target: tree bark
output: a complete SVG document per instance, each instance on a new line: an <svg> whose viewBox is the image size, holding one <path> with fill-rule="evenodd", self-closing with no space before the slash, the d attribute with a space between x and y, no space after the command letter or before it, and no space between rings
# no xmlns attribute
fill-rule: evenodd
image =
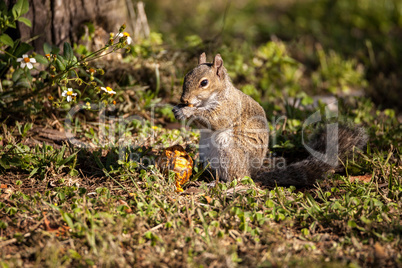
<svg viewBox="0 0 402 268"><path fill-rule="evenodd" d="M89 1L77 0L29 0L30 10L24 17L30 19L32 23L31 28L19 22L16 32L12 33L13 37L20 37L22 41L28 42L34 47L35 51L39 53L43 51L43 44L46 42L60 47L65 42L75 43L79 41L80 36L83 32L83 24L87 22L93 23L107 32L117 32L120 26L125 22L129 22L129 18L125 0L93 0ZM6 4L10 7L15 4L16 0L5 0Z"/></svg>

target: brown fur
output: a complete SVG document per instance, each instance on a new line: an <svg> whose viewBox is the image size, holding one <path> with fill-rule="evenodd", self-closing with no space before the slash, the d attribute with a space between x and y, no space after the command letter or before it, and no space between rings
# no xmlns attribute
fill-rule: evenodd
<svg viewBox="0 0 402 268"><path fill-rule="evenodd" d="M177 120L190 119L201 127L200 150L200 159L205 163L210 163L210 168L214 174L224 181L250 176L266 185L291 185L300 186L311 185L329 171L339 166L339 160L336 166L327 164L321 160L310 156L305 160L293 164L281 169L277 169L267 172L263 172L261 166L268 149L268 141L269 137L265 112L261 106L249 96L235 88L231 82L220 55L216 55L213 63L207 63L205 52L200 57L198 65L185 76L181 100L183 104L172 109ZM341 126L339 130L339 140L334 140L330 134L325 131L320 131L310 145L311 149L322 152L328 143L329 148L325 151L333 154L339 151L342 162L347 157L353 146L362 147L366 142L366 137L361 129Z"/></svg>

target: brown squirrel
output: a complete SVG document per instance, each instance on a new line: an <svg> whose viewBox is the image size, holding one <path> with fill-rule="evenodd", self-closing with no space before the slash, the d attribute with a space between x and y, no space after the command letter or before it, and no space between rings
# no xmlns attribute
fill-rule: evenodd
<svg viewBox="0 0 402 268"><path fill-rule="evenodd" d="M225 182L233 179L248 176L264 185L274 186L275 184L287 186L292 185L300 187L313 185L315 181L331 170L337 170L351 153L354 147L362 148L367 143L367 138L362 128L342 126L336 129L338 135L324 129L318 132L313 140L308 146L315 152L306 159L283 167L274 169L267 172L262 169L262 165L268 150L269 135L267 121L264 109L252 98L234 87L223 64L223 60L218 53L215 57L213 63L206 63L206 53L201 53L199 60L199 65L186 74L184 81L181 99L182 103L172 109L177 120L189 119L201 127L199 150L200 160L205 164L209 163L212 173Z"/></svg>

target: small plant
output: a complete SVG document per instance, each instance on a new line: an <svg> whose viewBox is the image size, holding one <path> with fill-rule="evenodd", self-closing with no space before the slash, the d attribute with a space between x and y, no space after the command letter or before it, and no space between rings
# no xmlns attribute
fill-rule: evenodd
<svg viewBox="0 0 402 268"><path fill-rule="evenodd" d="M328 55L321 46L317 46L317 52L320 65L318 70L312 74L312 80L315 86L319 89L328 91L332 93L349 93L353 89L361 89L367 86L367 82L364 77L364 72L363 65L357 64L356 60L343 60L339 54L334 51L330 51Z"/></svg>
<svg viewBox="0 0 402 268"><path fill-rule="evenodd" d="M100 49L78 59L74 54L72 47L69 43L64 43L62 54L59 48L45 43L44 48L45 55L41 55L34 52L29 55L28 51L33 50L31 46L18 40L13 40L4 32L0 37L0 46L2 63L0 67L0 77L2 77L2 92L0 92L3 107L8 107L12 108L21 107L27 104L34 113L40 111L39 106L30 98L34 96L36 100L40 102L49 101L55 108L69 108L70 104L80 101L84 102L83 109L91 109L91 103L97 103L101 102L105 105L114 104L113 97L116 93L110 86L106 86L95 76L104 74L104 70L91 67L90 62L121 49L130 49L131 37L125 31L125 25L123 25L116 34L111 34L109 41ZM29 20L20 16L29 10L28 0L19 0L9 12L4 4L0 8L6 15L2 17L1 26L2 32L9 27L15 27L16 21L20 21L29 26L31 25ZM61 95L57 96L57 91L61 91Z"/></svg>
<svg viewBox="0 0 402 268"><path fill-rule="evenodd" d="M278 96L282 92L287 92L291 98L301 91L301 89L299 81L303 73L302 65L289 56L285 44L281 42L269 42L264 45L260 46L257 51L256 56L253 60L253 62L257 70L261 77L259 84L264 93L270 96Z"/></svg>
<svg viewBox="0 0 402 268"><path fill-rule="evenodd" d="M44 144L40 147L37 144L33 149L19 143L15 145L9 144L4 147L0 153L0 170L4 171L7 170L20 170L24 172L28 172L30 177L38 175L40 178L44 178L46 174L54 172L56 174L61 173L65 167L68 167L70 174L77 174L75 167L77 159L76 154L78 153L68 154L66 150L66 146L64 146L60 149L54 149L52 146Z"/></svg>

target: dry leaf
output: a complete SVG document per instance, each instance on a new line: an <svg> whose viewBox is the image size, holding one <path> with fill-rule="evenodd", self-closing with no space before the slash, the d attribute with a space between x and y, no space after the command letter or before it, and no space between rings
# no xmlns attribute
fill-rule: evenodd
<svg viewBox="0 0 402 268"><path fill-rule="evenodd" d="M204 197L206 200L209 205L212 201L212 198L208 196L205 195Z"/></svg>
<svg viewBox="0 0 402 268"><path fill-rule="evenodd" d="M350 176L350 180L351 182L355 182L357 180L361 182L363 182L367 183L371 181L372 175L368 174L367 175L357 176Z"/></svg>
<svg viewBox="0 0 402 268"><path fill-rule="evenodd" d="M49 232L57 232L56 235L56 237L59 237L64 239L68 238L68 234L70 230L70 227L68 226L61 226L54 228L50 226L50 222L47 218L45 214L46 213L43 213L44 217L44 222L45 230Z"/></svg>
<svg viewBox="0 0 402 268"><path fill-rule="evenodd" d="M124 205L125 207L124 209L126 213L131 213L132 211L132 210L126 201L122 200L118 200L120 204Z"/></svg>
<svg viewBox="0 0 402 268"><path fill-rule="evenodd" d="M387 254L383 246L377 242L374 245L374 253L376 258L381 259L387 258Z"/></svg>
<svg viewBox="0 0 402 268"><path fill-rule="evenodd" d="M169 147L164 150L161 156L156 159L156 165L166 177L169 173L169 170L173 171L176 175L175 176L176 192L183 192L182 185L188 182L189 178L192 174L193 162L192 158L189 156L182 146L178 145L173 146Z"/></svg>
<svg viewBox="0 0 402 268"><path fill-rule="evenodd" d="M203 194L204 192L205 191L201 189L196 187L190 187L189 189L188 187L184 193L185 194L194 194L198 195L199 194Z"/></svg>
<svg viewBox="0 0 402 268"><path fill-rule="evenodd" d="M66 239L68 238L69 230L70 232L70 227L66 226L62 225L64 226L60 226L57 231L56 237L60 237L61 238Z"/></svg>

